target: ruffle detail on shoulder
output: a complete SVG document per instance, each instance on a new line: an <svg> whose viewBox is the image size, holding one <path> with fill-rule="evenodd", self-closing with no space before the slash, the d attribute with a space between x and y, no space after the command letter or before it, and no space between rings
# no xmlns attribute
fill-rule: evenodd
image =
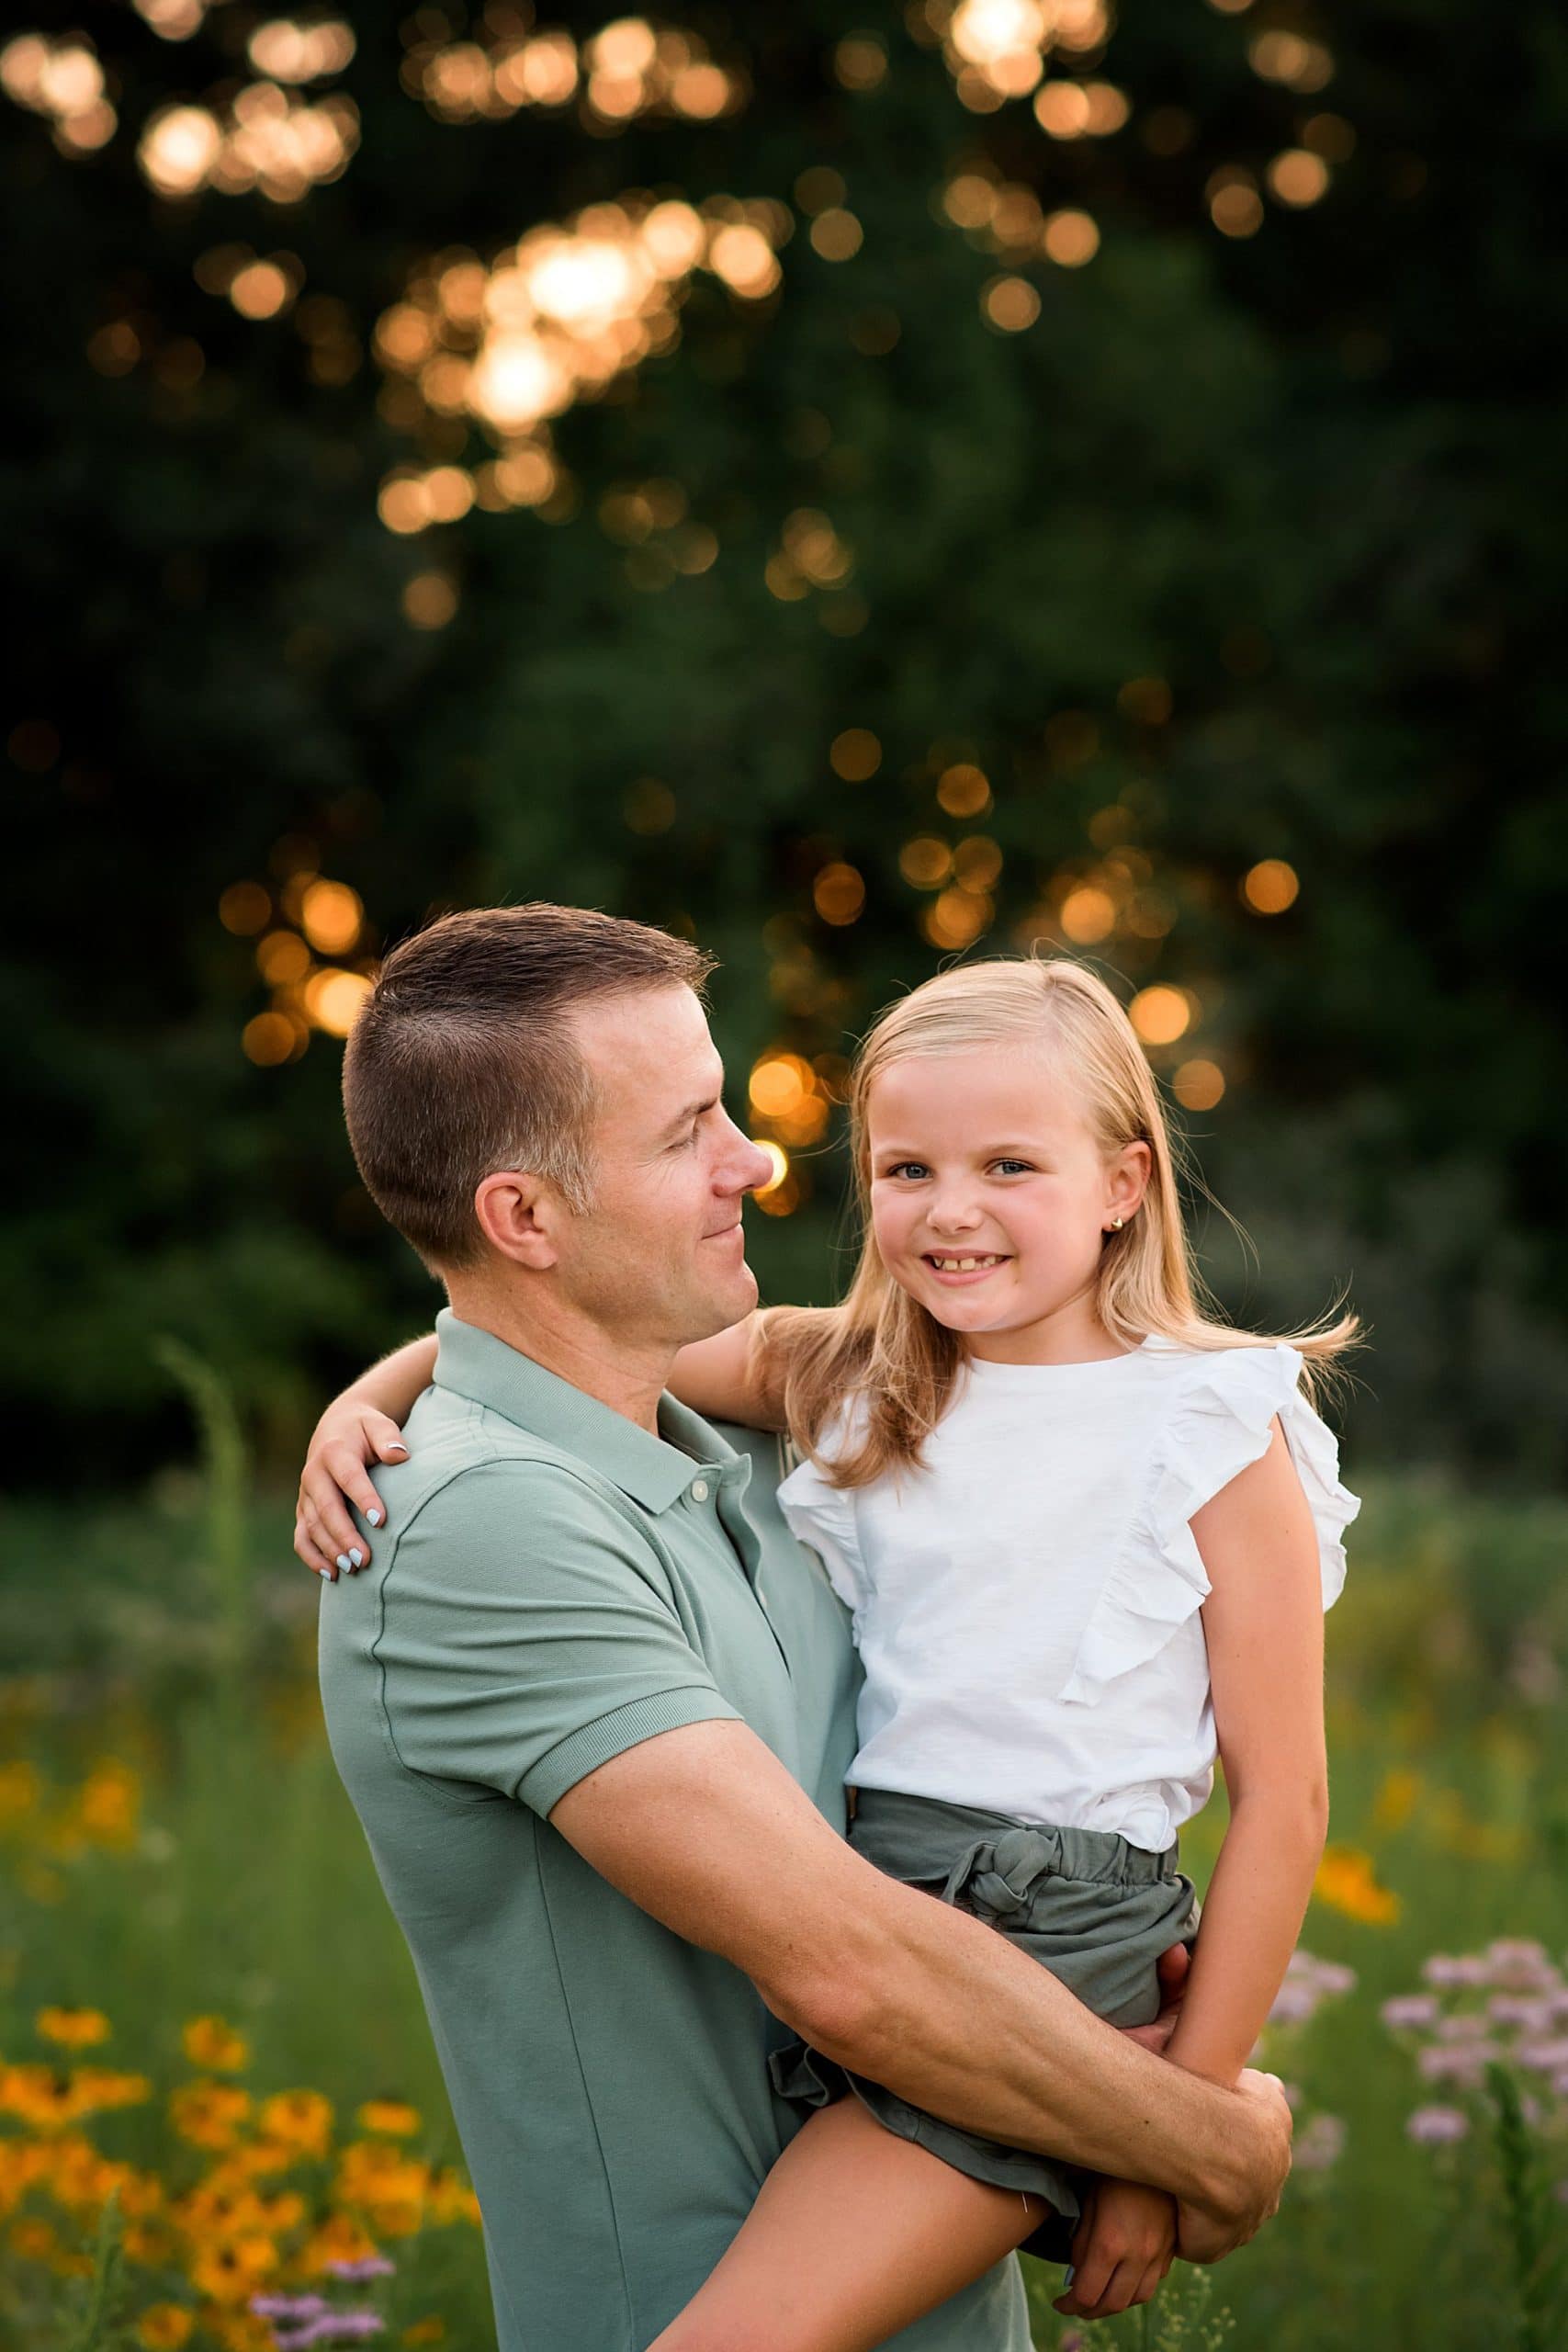
<svg viewBox="0 0 1568 2352"><path fill-rule="evenodd" d="M851 1491L834 1487L813 1461L803 1460L779 1485L776 1498L793 1534L820 1555L835 1593L852 1611L858 1611L866 1598L866 1581Z"/></svg>
<svg viewBox="0 0 1568 2352"><path fill-rule="evenodd" d="M1189 1355L1156 1446L1153 1471L1123 1552L1109 1576L1080 1642L1071 1675L1058 1694L1061 1702L1091 1703L1108 1682L1155 1657L1201 1606L1212 1587L1190 1523L1193 1516L1239 1474L1267 1453L1273 1419L1279 1417L1316 1528L1325 1609L1334 1604L1344 1586L1346 1565L1342 1535L1360 1504L1339 1482L1336 1438L1298 1389L1303 1360L1296 1349L1281 1345Z"/></svg>

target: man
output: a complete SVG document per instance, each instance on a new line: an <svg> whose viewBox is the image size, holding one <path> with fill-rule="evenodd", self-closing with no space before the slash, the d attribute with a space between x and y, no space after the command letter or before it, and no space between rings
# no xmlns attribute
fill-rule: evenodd
<svg viewBox="0 0 1568 2352"><path fill-rule="evenodd" d="M796 2030L838 2062L971 2129L1168 2188L1183 2204L1183 2252L1215 2259L1272 2211L1288 2161L1289 2120L1276 2086L1252 2076L1232 2092L1183 2075L1081 2008L1056 1981L978 1922L882 1877L840 1838L856 1674L841 1612L814 1561L792 1542L751 1460L661 1393L677 1349L739 1321L756 1303L739 1213L767 1164L722 1109L722 1072L699 999L710 959L665 933L581 910L529 906L446 917L392 954L348 1046L344 1083L350 1136L367 1189L447 1288L434 1378L408 1421L409 1459L378 1475L388 1523L366 1571L323 1589L321 1677L333 1749L412 1952L485 2222L501 2352L637 2352L671 2321L724 2251L794 2124L770 2090L765 2054ZM1020 2352L1029 2340L1018 2267L1010 2260L897 2339L909 2352ZM752 2352L795 2352L781 2322L758 2313ZM302 1550L329 1535L306 1505Z"/></svg>

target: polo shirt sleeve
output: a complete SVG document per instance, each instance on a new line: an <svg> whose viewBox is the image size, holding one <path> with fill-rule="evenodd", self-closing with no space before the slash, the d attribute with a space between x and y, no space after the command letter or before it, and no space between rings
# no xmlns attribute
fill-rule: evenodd
<svg viewBox="0 0 1568 2352"><path fill-rule="evenodd" d="M402 1764L426 1776L490 1787L546 1816L574 1784L598 1766L655 1735L705 1720L739 1720L739 1711L719 1691L682 1617L671 1581L654 1545L587 1484L547 1464L495 1462L467 1468L431 1497L400 1532L383 1582L377 1650L388 1729Z"/></svg>

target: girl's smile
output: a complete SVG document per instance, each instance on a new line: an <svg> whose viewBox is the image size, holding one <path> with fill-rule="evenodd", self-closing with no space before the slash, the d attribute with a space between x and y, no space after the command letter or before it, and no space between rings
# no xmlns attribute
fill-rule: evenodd
<svg viewBox="0 0 1568 2352"><path fill-rule="evenodd" d="M877 1247L888 1273L948 1329L962 1335L971 1354L1010 1361L1071 1361L1093 1356L1107 1344L1093 1312L1094 1280L1111 1219L1134 1214L1147 1173L1147 1146L1136 1145L1105 1160L1076 1098L1047 1054L998 1046L903 1057L877 1074L866 1102L872 1219Z"/></svg>

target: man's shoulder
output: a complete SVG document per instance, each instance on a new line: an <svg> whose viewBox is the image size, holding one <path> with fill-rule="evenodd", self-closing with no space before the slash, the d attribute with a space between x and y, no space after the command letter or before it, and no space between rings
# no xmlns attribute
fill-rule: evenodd
<svg viewBox="0 0 1568 2352"><path fill-rule="evenodd" d="M433 1523L479 1525L499 1511L513 1525L521 1510L533 1529L638 1524L638 1516L620 1489L588 1461L471 1400L434 1388L419 1400L407 1425L411 1452L408 1461L373 1474L387 1504L389 1535L407 1531L417 1520L428 1532Z"/></svg>

